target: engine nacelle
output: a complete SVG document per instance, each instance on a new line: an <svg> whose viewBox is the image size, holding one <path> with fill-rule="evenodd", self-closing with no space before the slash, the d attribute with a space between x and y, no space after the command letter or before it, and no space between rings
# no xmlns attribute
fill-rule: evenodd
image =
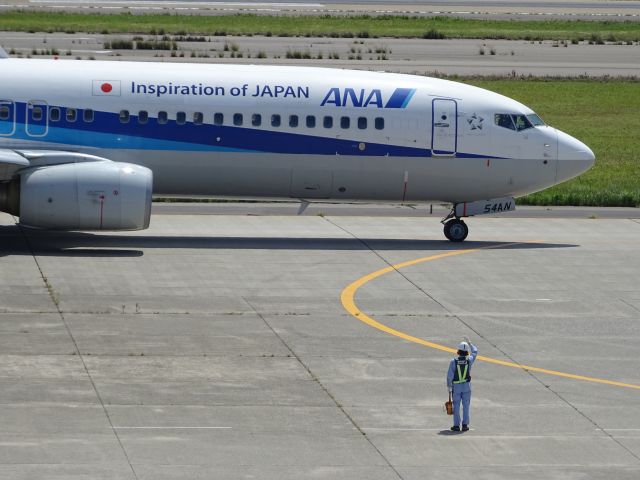
<svg viewBox="0 0 640 480"><path fill-rule="evenodd" d="M131 164L105 161L101 162L75 163L41 167L20 172L19 189L17 188L17 179L11 184L4 186L4 210L19 216L21 224L32 227L65 230L137 230L149 228L152 197L152 172L147 168ZM0 193L0 204L3 197Z"/></svg>

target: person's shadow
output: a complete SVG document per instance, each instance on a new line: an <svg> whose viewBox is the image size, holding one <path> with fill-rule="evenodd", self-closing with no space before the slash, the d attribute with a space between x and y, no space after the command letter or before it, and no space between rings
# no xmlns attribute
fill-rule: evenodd
<svg viewBox="0 0 640 480"><path fill-rule="evenodd" d="M444 436L459 435L464 433L466 432L458 431L453 431L449 429L444 429L446 430L442 430L437 434L440 435Z"/></svg>

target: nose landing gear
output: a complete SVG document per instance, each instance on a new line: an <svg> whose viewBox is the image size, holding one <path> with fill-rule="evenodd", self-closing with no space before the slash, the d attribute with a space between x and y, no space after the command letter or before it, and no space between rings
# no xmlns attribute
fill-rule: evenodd
<svg viewBox="0 0 640 480"><path fill-rule="evenodd" d="M469 231L468 227L464 221L458 218L454 218L449 220L444 223L444 234L447 239L453 242L462 242L467 238Z"/></svg>
<svg viewBox="0 0 640 480"><path fill-rule="evenodd" d="M444 234L447 239L453 242L462 242L467 238L469 231L468 227L464 221L460 219L460 214L457 213L457 205L453 205L451 212L440 222L444 225Z"/></svg>
<svg viewBox="0 0 640 480"><path fill-rule="evenodd" d="M444 226L444 234L447 239L453 242L463 242L467 237L469 230L466 224L461 218L466 217L512 211L516 209L514 197L504 197L501 198L454 204L451 211L441 222Z"/></svg>

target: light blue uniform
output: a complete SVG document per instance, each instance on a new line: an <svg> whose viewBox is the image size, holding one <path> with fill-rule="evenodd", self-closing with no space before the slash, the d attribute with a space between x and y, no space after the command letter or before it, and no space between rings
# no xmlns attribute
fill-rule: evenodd
<svg viewBox="0 0 640 480"><path fill-rule="evenodd" d="M462 403L463 411L462 425L469 425L470 421L471 382L453 384L457 366L458 356L450 361L447 377L447 385L449 389L453 388L453 393L452 397L453 405L453 416L454 426L460 426L460 403ZM471 353L466 357L468 361L468 369L466 374L466 378L470 378L471 368L476 358L478 350L475 345L470 344L471 349Z"/></svg>

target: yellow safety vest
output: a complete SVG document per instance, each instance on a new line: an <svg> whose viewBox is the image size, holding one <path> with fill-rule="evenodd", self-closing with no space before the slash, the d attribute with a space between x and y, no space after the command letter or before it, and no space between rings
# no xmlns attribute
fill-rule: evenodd
<svg viewBox="0 0 640 480"><path fill-rule="evenodd" d="M469 369L469 364L467 359L463 362L457 361L456 370L454 377L453 384L457 384L466 383L470 381L470 377L467 376ZM465 364L464 365L464 369L461 369L461 363Z"/></svg>

